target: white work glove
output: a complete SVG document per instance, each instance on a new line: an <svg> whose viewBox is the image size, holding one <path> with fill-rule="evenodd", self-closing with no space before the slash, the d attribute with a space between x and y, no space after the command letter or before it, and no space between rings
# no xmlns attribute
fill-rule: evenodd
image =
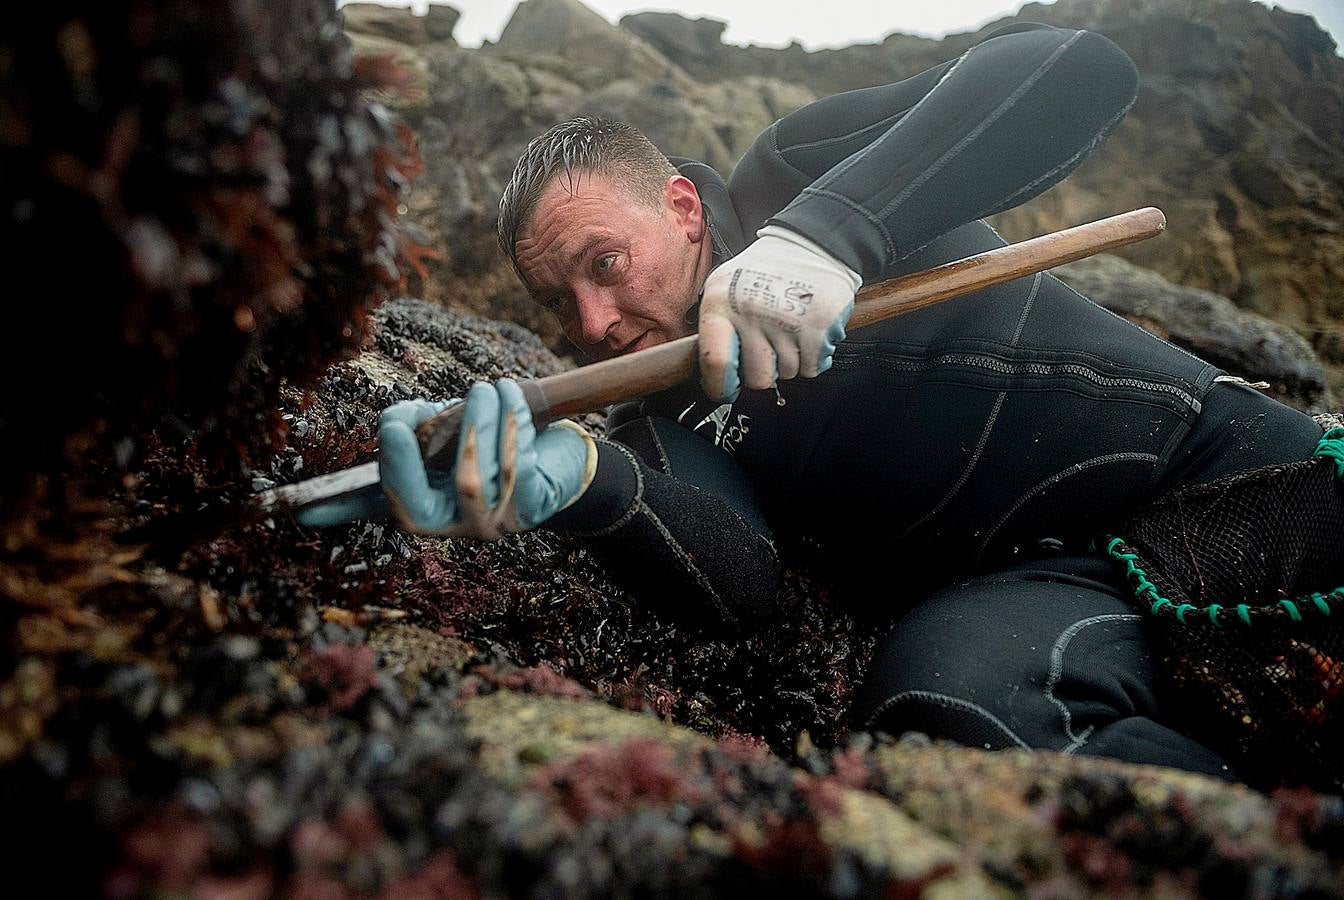
<svg viewBox="0 0 1344 900"><path fill-rule="evenodd" d="M731 403L743 386L752 389L770 389L778 379L813 378L830 367L836 344L845 337L844 326L853 308L854 297L862 282L861 277L809 239L780 226L767 226L758 231L756 242L712 272L704 284L699 316L700 377L707 396Z"/></svg>

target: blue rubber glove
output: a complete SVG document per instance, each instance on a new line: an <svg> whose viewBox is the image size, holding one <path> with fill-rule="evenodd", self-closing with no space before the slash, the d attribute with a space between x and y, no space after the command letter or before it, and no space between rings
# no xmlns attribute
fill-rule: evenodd
<svg viewBox="0 0 1344 900"><path fill-rule="evenodd" d="M700 305L699 334L701 382L708 397L731 402L743 386L753 389L770 388L780 379L813 378L830 367L836 346L843 338L856 293L862 284L861 277L809 239L780 226L765 226L751 245L713 271L706 280Z"/></svg>
<svg viewBox="0 0 1344 900"><path fill-rule="evenodd" d="M379 435L379 458L382 493L336 500L310 507L297 514L301 524L312 526L334 525L357 519L394 518L403 528L417 533L495 539L507 534L534 528L582 496L595 474L597 454L593 439L574 422L558 421L537 435L523 392L513 380L505 378L492 385L479 382L469 390L459 435L457 462L451 473L425 469L414 428L455 401L436 403L420 400L398 403L383 411Z"/></svg>

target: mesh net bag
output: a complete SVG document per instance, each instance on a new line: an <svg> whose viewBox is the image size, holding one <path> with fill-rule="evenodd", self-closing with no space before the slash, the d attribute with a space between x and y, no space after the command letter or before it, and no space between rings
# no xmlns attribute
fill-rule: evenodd
<svg viewBox="0 0 1344 900"><path fill-rule="evenodd" d="M1328 791L1344 791L1344 427L1327 432L1311 459L1231 475L1217 481L1172 492L1150 504L1105 543L1107 552L1123 569L1139 607L1153 617L1161 684L1167 703L1192 734L1233 759L1249 780L1260 785L1297 784Z"/></svg>

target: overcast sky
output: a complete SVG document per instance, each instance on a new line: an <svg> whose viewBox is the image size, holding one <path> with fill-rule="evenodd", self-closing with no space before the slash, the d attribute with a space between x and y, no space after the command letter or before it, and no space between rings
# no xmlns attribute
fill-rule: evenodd
<svg viewBox="0 0 1344 900"><path fill-rule="evenodd" d="M679 12L690 17L706 16L729 22L724 38L731 43L782 46L796 39L808 49L877 41L894 31L934 36L975 29L990 21L1015 12L1024 4L1010 0L669 0L665 2L628 2L624 0L583 0L615 22L625 12L654 9ZM449 0L463 14L454 31L458 42L468 46L478 46L483 38L496 39L516 6L515 0ZM1332 34L1337 45L1344 45L1344 0L1289 0L1275 5L1312 14ZM410 6L423 12L428 0L377 0L387 5Z"/></svg>

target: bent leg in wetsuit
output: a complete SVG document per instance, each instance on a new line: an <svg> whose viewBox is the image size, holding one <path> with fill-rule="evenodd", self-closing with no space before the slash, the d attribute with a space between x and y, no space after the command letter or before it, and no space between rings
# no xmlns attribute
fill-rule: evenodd
<svg viewBox="0 0 1344 900"><path fill-rule="evenodd" d="M1129 600L1130 591L1107 558L1094 554L1036 559L943 587L916 604L880 644L854 712L854 726L897 734L911 730L976 747L1045 749L1179 768L1227 779L1239 777L1218 752L1181 733L1161 705L1145 619ZM1312 418L1238 386L1218 384L1208 393L1202 414L1165 473L1164 488L1209 481L1234 472L1308 457L1321 433Z"/></svg>

